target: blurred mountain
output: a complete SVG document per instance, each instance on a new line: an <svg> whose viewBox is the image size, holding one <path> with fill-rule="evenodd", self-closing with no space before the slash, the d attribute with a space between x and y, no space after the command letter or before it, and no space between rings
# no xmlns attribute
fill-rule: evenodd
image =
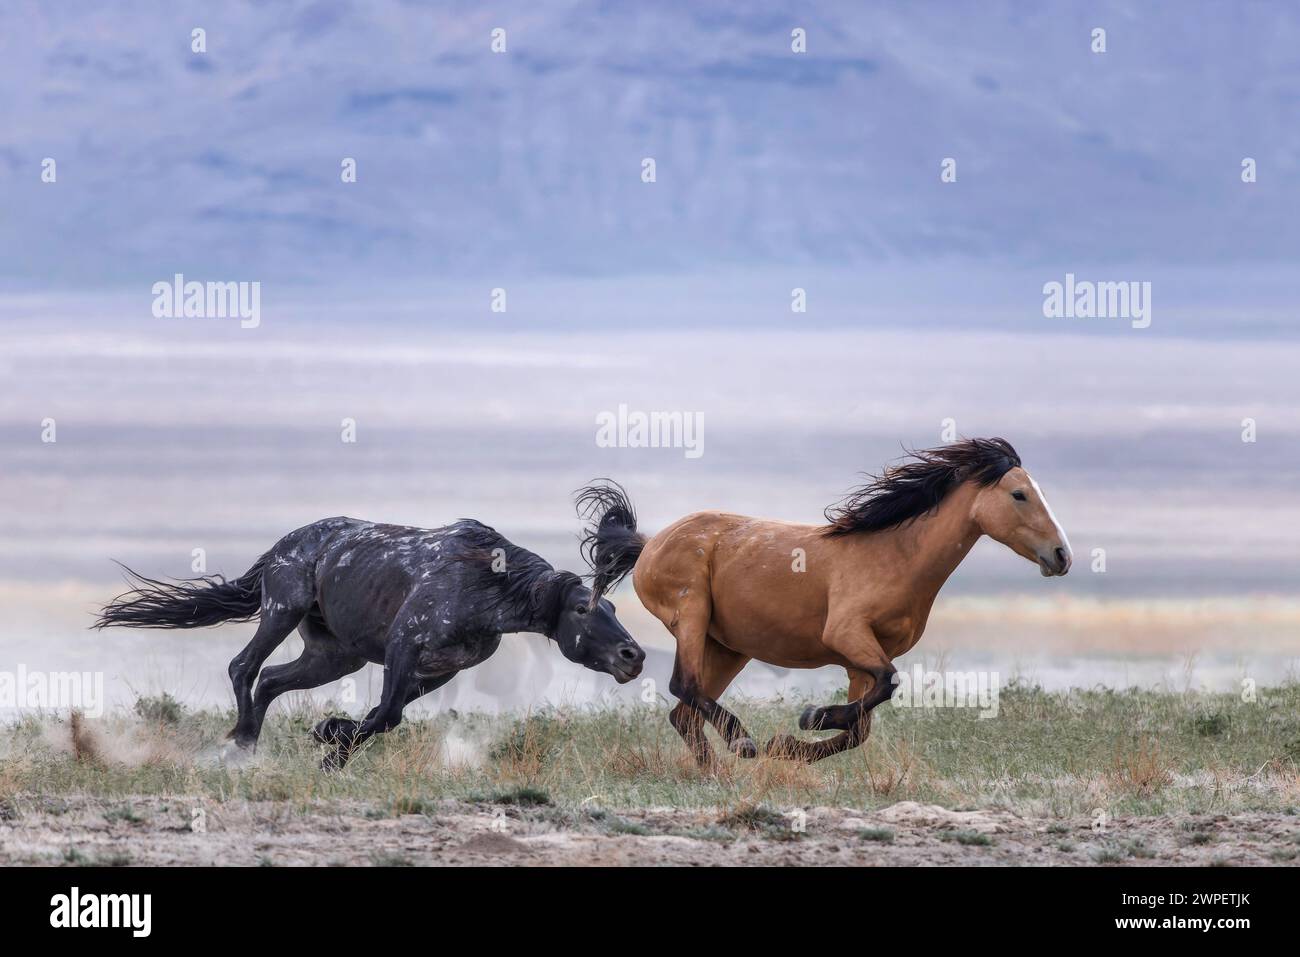
<svg viewBox="0 0 1300 957"><path fill-rule="evenodd" d="M29 0L0 7L3 113L0 137L0 278L9 289L146 285L171 274L340 288L501 275L604 277L810 267L882 271L953 260L971 271L1040 267L1058 274L1080 262L1136 268L1285 269L1300 253L1295 197L1300 187L1300 8L1278 4L1162 3L515 3L299 2L54 4ZM957 159L957 183L940 183L940 161ZM1258 183L1241 183L1242 158L1258 161ZM807 53L791 53L791 29L807 30ZM57 160L57 184L41 183L43 158ZM1107 52L1090 51L1092 28L1107 30ZM357 183L340 181L344 157L357 160ZM191 53L191 30L205 29L207 53ZM489 50L493 28L506 29L506 53ZM656 159L657 182L641 182L644 157Z"/></svg>

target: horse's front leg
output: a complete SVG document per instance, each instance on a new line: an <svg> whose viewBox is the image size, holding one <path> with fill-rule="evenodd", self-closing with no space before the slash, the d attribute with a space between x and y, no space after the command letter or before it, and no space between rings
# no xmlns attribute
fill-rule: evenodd
<svg viewBox="0 0 1300 957"><path fill-rule="evenodd" d="M403 632L393 637L388 644L385 654L383 686L379 703L358 726L350 727L354 723L346 719L328 719L316 728L317 739L332 740L336 746L321 763L325 770L340 770L359 746L375 734L384 733L400 724L404 707L412 692L420 683L416 671L426 642L419 634Z"/></svg>
<svg viewBox="0 0 1300 957"><path fill-rule="evenodd" d="M342 743L351 741L355 738L362 723L349 717L332 716L322 720L313 728L312 735L319 743L334 747ZM453 671L417 683L408 693L404 704L408 705L419 698L435 690L450 681L458 673ZM364 720L374 720L380 709L377 705L369 711Z"/></svg>
<svg viewBox="0 0 1300 957"><path fill-rule="evenodd" d="M678 638L678 647L669 691L681 700L670 713L669 721L687 743L700 766L710 770L716 768L716 760L704 735L704 722L711 723L723 737L731 751L741 757L751 758L756 756L757 750L753 740L737 716L718 703L717 699L748 661L747 657L731 651L706 635L697 636L694 641L687 630L681 629Z"/></svg>
<svg viewBox="0 0 1300 957"><path fill-rule="evenodd" d="M849 669L848 701L845 705L807 706L799 716L798 725L800 729L812 731L838 730L845 731L858 731L865 720L869 726L870 711L892 695L894 668L880 668L872 672ZM864 741L867 735L863 733L861 737Z"/></svg>
<svg viewBox="0 0 1300 957"><path fill-rule="evenodd" d="M841 730L842 734L820 741L804 741L789 735L777 735L766 744L765 753L771 756L804 761L811 763L859 746L869 735L871 711L893 694L893 678L896 670L870 630L862 632L860 628L836 634L831 628L823 641L854 663L849 669L849 703L842 705L806 708L799 718L799 727L804 730Z"/></svg>

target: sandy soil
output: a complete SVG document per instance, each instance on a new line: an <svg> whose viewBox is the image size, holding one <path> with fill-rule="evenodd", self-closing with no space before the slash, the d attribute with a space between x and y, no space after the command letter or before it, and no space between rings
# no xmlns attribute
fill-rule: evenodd
<svg viewBox="0 0 1300 957"><path fill-rule="evenodd" d="M1110 820L1100 831L1084 820L1067 823L1022 818L1005 811L956 812L906 801L872 813L830 808L806 808L802 831L796 830L797 819L770 812L690 811L666 808L608 812L537 807L503 807L448 801L414 814L378 817L365 805L341 805L301 812L273 802L212 802L149 798L109 804L96 799L61 798L41 806L40 801L0 821L0 862L143 865L808 865L1170 865L1293 863L1300 823L1293 817L1263 814ZM202 809L202 831L190 827L197 809Z"/></svg>

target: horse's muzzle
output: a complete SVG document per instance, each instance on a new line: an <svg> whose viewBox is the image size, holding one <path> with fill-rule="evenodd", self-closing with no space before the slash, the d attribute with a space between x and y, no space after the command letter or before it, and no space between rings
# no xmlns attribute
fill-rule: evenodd
<svg viewBox="0 0 1300 957"><path fill-rule="evenodd" d="M641 673L645 658L645 653L636 643L629 643L620 647L611 661L607 663L606 670L621 684L626 683L634 679Z"/></svg>
<svg viewBox="0 0 1300 957"><path fill-rule="evenodd" d="M1043 577L1062 576L1068 573L1072 563L1072 555L1068 549L1058 546L1053 549L1050 556L1038 555L1038 561Z"/></svg>

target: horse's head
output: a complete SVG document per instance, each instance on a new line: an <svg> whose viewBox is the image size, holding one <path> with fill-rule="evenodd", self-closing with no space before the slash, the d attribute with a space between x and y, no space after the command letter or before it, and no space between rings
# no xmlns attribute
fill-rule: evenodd
<svg viewBox="0 0 1300 957"><path fill-rule="evenodd" d="M553 637L565 657L592 670L608 673L620 683L626 683L640 674L646 654L616 618L613 603L594 594L584 585L575 582L563 596Z"/></svg>
<svg viewBox="0 0 1300 957"><path fill-rule="evenodd" d="M999 480L980 488L971 513L983 533L1004 544L1023 557L1038 564L1043 576L1065 575L1070 568L1073 556L1069 541L1034 479L1020 465L1010 468Z"/></svg>

